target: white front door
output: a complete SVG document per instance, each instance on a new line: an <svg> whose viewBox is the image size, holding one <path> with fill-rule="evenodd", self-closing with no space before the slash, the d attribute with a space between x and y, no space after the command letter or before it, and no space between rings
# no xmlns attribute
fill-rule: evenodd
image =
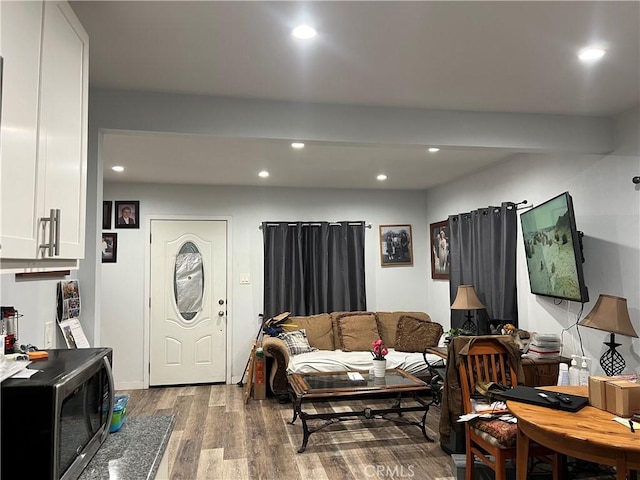
<svg viewBox="0 0 640 480"><path fill-rule="evenodd" d="M151 220L150 374L150 386L165 385L225 382L226 338L226 295L227 221L179 221Z"/></svg>

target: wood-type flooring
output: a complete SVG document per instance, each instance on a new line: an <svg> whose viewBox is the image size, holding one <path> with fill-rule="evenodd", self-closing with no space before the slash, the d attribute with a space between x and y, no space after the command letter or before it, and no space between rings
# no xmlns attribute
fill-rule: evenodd
<svg viewBox="0 0 640 480"><path fill-rule="evenodd" d="M156 388L116 392L130 394L127 416L176 415L176 423L168 446L169 474L171 480L263 479L269 480L415 479L420 480L453 480L452 459L440 449L438 438L439 407L432 407L427 416L427 432L434 442L427 442L418 426L396 424L386 420L355 420L336 423L311 436L305 453L296 453L302 442L302 428L300 419L293 425L288 424L292 417L291 403L281 404L274 398L258 401L250 399L246 405L243 400L243 388L236 385L201 385L197 386ZM346 401L322 401L305 404L304 410L310 412L337 411L389 405L392 399L361 399ZM412 416L419 420L418 413L406 413Z"/></svg>

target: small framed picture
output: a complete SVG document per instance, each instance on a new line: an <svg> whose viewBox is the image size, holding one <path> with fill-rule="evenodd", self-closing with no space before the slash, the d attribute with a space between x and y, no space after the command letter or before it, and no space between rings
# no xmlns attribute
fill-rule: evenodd
<svg viewBox="0 0 640 480"><path fill-rule="evenodd" d="M128 228L135 229L139 229L139 220L140 216L139 207L139 201L115 201L116 221L115 229L121 229Z"/></svg>
<svg viewBox="0 0 640 480"><path fill-rule="evenodd" d="M448 220L443 221L430 224L431 252L431 265L432 279L449 279L450 258L449 253L450 249L449 244L450 233Z"/></svg>
<svg viewBox="0 0 640 480"><path fill-rule="evenodd" d="M102 233L102 245L101 249L102 255L102 263L117 263L117 233Z"/></svg>
<svg viewBox="0 0 640 480"><path fill-rule="evenodd" d="M380 225L380 240L381 266L409 266L413 265L412 243L412 236L411 225Z"/></svg>
<svg viewBox="0 0 640 480"><path fill-rule="evenodd" d="M113 206L113 201L103 201L103 213L102 230L110 230L112 227L112 220L113 214L112 210Z"/></svg>

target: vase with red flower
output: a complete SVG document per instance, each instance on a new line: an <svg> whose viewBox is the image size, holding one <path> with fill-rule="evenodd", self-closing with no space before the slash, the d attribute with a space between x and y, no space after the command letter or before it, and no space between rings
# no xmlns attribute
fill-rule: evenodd
<svg viewBox="0 0 640 480"><path fill-rule="evenodd" d="M374 377L379 378L385 377L386 365L387 365L386 356L389 351L385 348L382 340L378 339L372 343L373 367L374 373Z"/></svg>

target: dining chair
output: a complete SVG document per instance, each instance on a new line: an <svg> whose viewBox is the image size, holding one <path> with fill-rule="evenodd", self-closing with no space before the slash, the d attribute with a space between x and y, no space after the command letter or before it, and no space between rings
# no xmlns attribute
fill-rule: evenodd
<svg viewBox="0 0 640 480"><path fill-rule="evenodd" d="M478 383L492 382L507 387L517 387L517 365L511 365L515 360L509 361L509 352L498 339L488 336L474 338L465 354L461 354L458 368L464 413L474 413L472 401ZM517 424L506 422L497 418L486 419L476 418L465 423L466 451L466 480L475 479L474 473L475 459L477 458L494 471L496 480L506 480L506 460L516 458ZM531 445L529 457L551 457L553 480L560 478L560 455L540 445Z"/></svg>

